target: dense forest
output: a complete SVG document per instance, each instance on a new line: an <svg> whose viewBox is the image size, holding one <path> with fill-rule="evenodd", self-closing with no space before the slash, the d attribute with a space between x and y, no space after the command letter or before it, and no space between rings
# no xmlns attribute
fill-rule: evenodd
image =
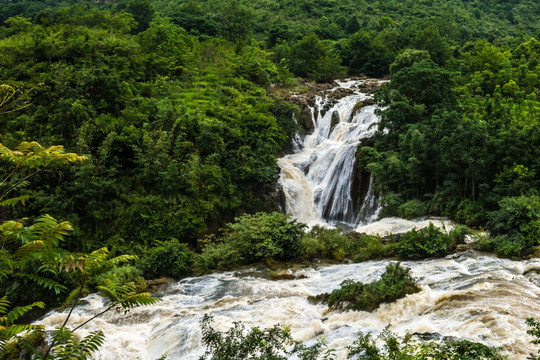
<svg viewBox="0 0 540 360"><path fill-rule="evenodd" d="M341 0L253 1L115 0L105 1L1 0L0 5L0 66L1 220L14 226L1 228L3 238L0 293L19 306L43 299L49 307L63 302L70 290L104 285L94 278L77 282L65 274L49 271L54 284L43 279L42 256L22 261L16 250L41 230L55 227L50 247L81 254L105 247L120 260L99 267L102 274L134 255L141 257L131 277L181 276L254 263L258 261L350 257L359 261L392 255L412 259L444 254L456 247L466 230L452 235L413 233L408 237L444 239L432 250L411 249L403 244L386 244L367 236L357 245L348 245L351 236L315 227L305 235L304 226L277 212L279 199L276 189L279 171L276 159L287 151L292 135L306 131L292 119L302 117L302 108L289 100L292 92L301 93L309 82L325 83L338 78L365 76L392 80L375 94L381 119L376 136L365 140L357 153L357 167L373 175L384 206L381 214L411 218L424 215L442 215L471 227L488 229L492 236L481 242L480 247L506 257L522 257L537 253L540 237L540 2L533 0L477 0L365 1ZM74 271L77 266L73 259L64 266ZM23 161L34 155L39 161ZM256 252L246 250L255 243ZM22 269L28 276L16 276Z"/></svg>

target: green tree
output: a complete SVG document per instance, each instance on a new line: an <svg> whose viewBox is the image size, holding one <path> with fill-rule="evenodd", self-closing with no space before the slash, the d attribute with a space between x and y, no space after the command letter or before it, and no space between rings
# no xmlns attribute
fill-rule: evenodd
<svg viewBox="0 0 540 360"><path fill-rule="evenodd" d="M338 54L322 41L314 34L308 34L292 46L289 55L289 67L292 72L299 76L311 78L317 81L329 81L343 74L343 70L340 65L341 60Z"/></svg>
<svg viewBox="0 0 540 360"><path fill-rule="evenodd" d="M396 73L403 68L412 66L415 63L422 60L430 58L429 52L425 50L410 49L406 49L398 55L395 60L390 66L389 70L392 75Z"/></svg>

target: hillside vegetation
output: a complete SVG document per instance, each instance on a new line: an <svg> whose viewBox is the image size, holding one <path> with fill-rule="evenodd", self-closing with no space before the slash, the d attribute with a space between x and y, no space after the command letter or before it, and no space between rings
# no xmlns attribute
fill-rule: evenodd
<svg viewBox="0 0 540 360"><path fill-rule="evenodd" d="M193 262L183 255L207 247L199 266L207 270L292 255L307 259L324 254L336 259L355 255L359 260L380 257L379 248L392 255L397 247L370 240L361 250L329 245L313 231L300 242L298 233L291 237L296 244L319 244L300 254L278 239L249 238L259 249L255 255L245 251L241 225L229 225L220 235L200 241L237 217L248 221L242 214L276 210L279 196L275 193L278 171L277 160L298 128L291 114L300 116L301 108L287 101L288 91L302 91L301 81L326 81L345 76L391 76L391 82L375 96L383 109L378 133L369 145L358 150L357 166L375 175L377 187L383 195L384 214L411 217L427 214L444 215L471 226L488 228L496 237L482 242L482 247L507 256L524 256L533 253L539 243L540 221L540 104L539 100L540 48L539 33L540 2L533 0L497 0L475 1L439 0L370 2L333 0L269 1L179 1L122 0L114 1L11 1L0 1L0 98L0 143L13 150L22 141L34 140L46 146L61 144L69 151L87 157L81 164L63 170L62 177L47 171L36 172L30 186L13 189L26 206L2 207L2 220L39 217L42 213L71 223L74 231L60 246L69 251L90 251L107 245L113 254L147 254L141 265L149 277L165 274L153 265L169 252L179 254L177 275L189 273ZM288 222L273 215L258 215L248 227L253 230L276 221L288 229ZM12 294L20 294L28 282L8 286ZM12 169L6 161L0 170L2 178L8 178ZM444 242L435 253L445 254L450 243ZM410 248L411 256L424 256L424 251Z"/></svg>

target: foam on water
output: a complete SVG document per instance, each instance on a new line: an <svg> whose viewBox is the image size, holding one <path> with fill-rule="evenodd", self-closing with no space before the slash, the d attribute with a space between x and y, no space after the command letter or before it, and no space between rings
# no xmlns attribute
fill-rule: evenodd
<svg viewBox="0 0 540 360"><path fill-rule="evenodd" d="M298 279L276 281L268 280L268 270L256 269L212 274L202 277L185 279L169 287L162 295L162 302L154 306L135 309L128 315L111 312L91 322L81 332L81 336L99 328L106 333L106 342L97 355L96 359L156 359L165 354L171 359L196 360L203 352L199 323L204 314L213 314L215 330L225 331L237 320L248 326L271 327L277 323L289 325L295 339L309 343L321 334L327 337L329 346L337 349L338 359L344 359L347 345L351 344L358 331L380 332L390 323L393 330L401 334L406 332L431 333L482 342L492 346L500 346L515 359L523 359L535 348L528 342L532 339L526 334L525 318L540 314L540 287L530 279L531 269L540 269L540 259L517 262L470 251L442 258L418 262L404 262L421 286L421 291L389 304L384 304L374 312L353 311L329 312L326 306L309 303L306 297L335 290L344 279L367 282L379 279L389 261L372 261L356 264L310 267L293 271ZM78 325L106 306L100 297L94 294L86 298L87 303L76 310L69 324ZM42 320L50 328L61 323L66 313L52 312Z"/></svg>

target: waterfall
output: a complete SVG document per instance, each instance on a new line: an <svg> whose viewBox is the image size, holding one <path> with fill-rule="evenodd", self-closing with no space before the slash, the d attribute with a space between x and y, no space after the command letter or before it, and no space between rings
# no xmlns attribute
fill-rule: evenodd
<svg viewBox="0 0 540 360"><path fill-rule="evenodd" d="M286 211L300 221L312 225L330 225L343 224L351 226L376 220L378 205L372 177L367 182L367 190L358 192L363 196L363 202L353 198L353 187L355 171L356 152L361 140L375 134L374 124L379 120L375 113L376 105L367 105L356 111L357 104L372 97L360 90L361 80L338 83L339 87L332 89L322 96L317 96L311 109L314 131L303 138L298 134L293 138L293 153L278 160L278 164L281 170L280 181L286 200ZM351 93L335 101L335 92L339 89L347 89Z"/></svg>

